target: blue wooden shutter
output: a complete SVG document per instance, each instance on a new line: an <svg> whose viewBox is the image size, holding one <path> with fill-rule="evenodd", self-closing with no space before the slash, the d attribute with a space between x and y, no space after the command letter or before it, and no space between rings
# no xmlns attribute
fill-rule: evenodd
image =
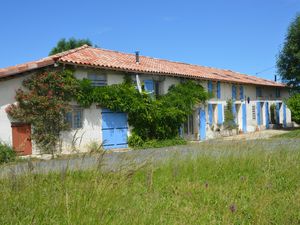
<svg viewBox="0 0 300 225"><path fill-rule="evenodd" d="M212 88L213 90L212 85L212 81L208 81L208 93L211 94L212 94Z"/></svg>
<svg viewBox="0 0 300 225"><path fill-rule="evenodd" d="M218 104L218 123L219 125L223 124L223 105L222 104Z"/></svg>
<svg viewBox="0 0 300 225"><path fill-rule="evenodd" d="M221 97L221 88L220 81L218 81L217 84L217 98L220 99Z"/></svg>
<svg viewBox="0 0 300 225"><path fill-rule="evenodd" d="M267 101L265 104L265 110L266 124L266 128L269 129L269 104Z"/></svg>
<svg viewBox="0 0 300 225"><path fill-rule="evenodd" d="M256 103L257 115L257 124L260 125L261 125L261 106L260 102L258 102Z"/></svg>
<svg viewBox="0 0 300 225"><path fill-rule="evenodd" d="M212 125L213 121L213 105L212 104L208 104L208 110L209 120L209 124Z"/></svg>
<svg viewBox="0 0 300 225"><path fill-rule="evenodd" d="M242 86L238 87L240 88L240 100L243 100L244 98L244 87Z"/></svg>
<svg viewBox="0 0 300 225"><path fill-rule="evenodd" d="M242 117L243 131L245 134L247 131L247 124L246 109L246 104L245 102L242 106Z"/></svg>
<svg viewBox="0 0 300 225"><path fill-rule="evenodd" d="M232 87L232 99L235 100L236 100L236 85L233 84Z"/></svg>
<svg viewBox="0 0 300 225"><path fill-rule="evenodd" d="M280 104L278 103L276 103L276 123L279 124L280 122Z"/></svg>

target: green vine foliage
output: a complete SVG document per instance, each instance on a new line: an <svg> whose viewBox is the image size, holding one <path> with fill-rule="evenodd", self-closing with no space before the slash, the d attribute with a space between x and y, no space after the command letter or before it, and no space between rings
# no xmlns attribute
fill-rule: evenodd
<svg viewBox="0 0 300 225"><path fill-rule="evenodd" d="M202 86L192 81L187 81L171 87L168 93L155 99L145 92L140 93L138 92L129 76L125 76L123 84L119 84L101 87L93 87L88 79L78 80L73 76L73 72L69 70L59 70L57 71L46 71L38 73L25 80L23 84L24 89L17 90L16 95L17 105L12 104L7 109L7 113L14 119L18 121L31 124L33 129L32 138L40 149L44 152L53 154L58 149L58 145L61 132L70 129L64 118L65 114L71 110L70 103L73 100L77 101L80 105L87 108L94 103L101 106L103 108L107 108L113 111L119 111L127 113L129 125L133 128L132 138L143 142L151 140L160 140L171 139L177 137L179 128L186 120L187 116L192 113L194 106L199 103L207 101L208 95Z"/></svg>
<svg viewBox="0 0 300 225"><path fill-rule="evenodd" d="M69 104L79 90L79 82L73 77L73 71L65 70L63 71L44 71L33 75L29 78L23 81L23 89L17 89L15 98L17 102L17 105L13 104L6 109L7 113L15 120L19 122L28 123L32 125L32 138L40 149L45 153L54 153L57 149L58 144L61 132L70 128L64 119L64 115L70 110Z"/></svg>
<svg viewBox="0 0 300 225"><path fill-rule="evenodd" d="M232 108L233 107L233 103L231 99L230 99L228 100L227 101L226 108L224 113L225 115L224 121L223 125L225 129L234 129L238 127L236 123L235 122L234 116Z"/></svg>
<svg viewBox="0 0 300 225"><path fill-rule="evenodd" d="M133 127L133 133L135 138L140 137L143 141L156 139L161 140L174 138L178 136L178 130L182 123L186 121L187 116L192 113L193 109L196 104L206 102L208 95L201 85L191 81L187 81L171 87L167 94L155 99L145 92L139 93L128 77L125 76L124 83L102 87L92 87L89 80L85 79L80 82L80 90L77 95L77 102L83 106L88 108L91 104L95 103L104 108L107 108L113 111L127 112L129 125Z"/></svg>

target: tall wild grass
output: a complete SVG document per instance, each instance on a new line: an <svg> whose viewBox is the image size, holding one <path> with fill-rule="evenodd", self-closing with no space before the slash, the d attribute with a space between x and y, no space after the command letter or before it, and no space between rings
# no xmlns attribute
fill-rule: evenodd
<svg viewBox="0 0 300 225"><path fill-rule="evenodd" d="M273 151L258 150L246 144L233 145L225 150L226 154L214 153L183 157L179 155L164 163L152 164L120 170L116 172L104 172L100 169L73 172L65 170L59 173L53 173L45 175L30 174L17 177L13 175L6 179L0 180L0 224L300 224L300 150L285 149ZM202 145L209 149L210 145Z"/></svg>

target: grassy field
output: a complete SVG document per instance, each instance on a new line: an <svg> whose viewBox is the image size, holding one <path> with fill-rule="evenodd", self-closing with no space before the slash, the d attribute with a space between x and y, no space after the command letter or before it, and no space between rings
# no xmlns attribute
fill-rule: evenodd
<svg viewBox="0 0 300 225"><path fill-rule="evenodd" d="M138 169L125 170L115 173L105 173L98 170L70 172L65 170L60 173L44 175L29 175L0 180L0 224L165 224L300 224L300 148L282 147L272 147L275 149L260 149L257 144L242 142L235 144L229 141L217 145L223 146L223 154L214 153L214 142L197 146L204 148L206 152L212 151L213 154L205 154L195 157L176 157L164 164L148 165ZM265 146L271 145L273 140L266 140Z"/></svg>
<svg viewBox="0 0 300 225"><path fill-rule="evenodd" d="M300 129L297 129L290 131L287 133L275 136L273 137L276 138L287 138L296 139L300 139Z"/></svg>

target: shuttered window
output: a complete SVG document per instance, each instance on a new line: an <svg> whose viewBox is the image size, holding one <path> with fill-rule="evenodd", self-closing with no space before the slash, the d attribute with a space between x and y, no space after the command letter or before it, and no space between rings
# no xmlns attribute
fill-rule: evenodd
<svg viewBox="0 0 300 225"><path fill-rule="evenodd" d="M149 94L153 97L156 96L160 95L160 83L159 81L151 80L144 80L144 82L143 89Z"/></svg>
<svg viewBox="0 0 300 225"><path fill-rule="evenodd" d="M243 100L244 98L244 87L240 85L239 88L239 94L240 100Z"/></svg>
<svg viewBox="0 0 300 225"><path fill-rule="evenodd" d="M256 97L262 97L262 88L260 87L256 87Z"/></svg>
<svg viewBox="0 0 300 225"><path fill-rule="evenodd" d="M235 100L236 100L237 92L236 85L232 85L232 99Z"/></svg>
<svg viewBox="0 0 300 225"><path fill-rule="evenodd" d="M221 97L221 85L219 80L217 83L217 98L220 99Z"/></svg>
<svg viewBox="0 0 300 225"><path fill-rule="evenodd" d="M107 78L106 74L90 73L88 74L88 78L91 82L91 85L95 87L106 86L107 84Z"/></svg>
<svg viewBox="0 0 300 225"><path fill-rule="evenodd" d="M280 98L281 96L280 89L278 88L275 89L275 94L276 98Z"/></svg>
<svg viewBox="0 0 300 225"><path fill-rule="evenodd" d="M255 120L256 120L256 106L254 105L252 105L252 119Z"/></svg>

